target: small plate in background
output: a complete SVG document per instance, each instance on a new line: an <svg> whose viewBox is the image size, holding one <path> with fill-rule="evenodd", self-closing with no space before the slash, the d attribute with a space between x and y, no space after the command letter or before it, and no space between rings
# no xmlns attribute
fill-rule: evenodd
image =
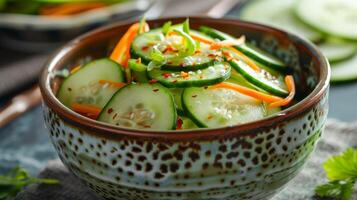
<svg viewBox="0 0 357 200"><path fill-rule="evenodd" d="M19 51L34 52L38 52L51 50L81 34L100 26L116 21L126 20L140 17L153 5L155 0L132 0L103 8L89 11L79 14L71 16L59 17L52 17L32 15L16 14L0 14L0 45L9 48Z"/></svg>

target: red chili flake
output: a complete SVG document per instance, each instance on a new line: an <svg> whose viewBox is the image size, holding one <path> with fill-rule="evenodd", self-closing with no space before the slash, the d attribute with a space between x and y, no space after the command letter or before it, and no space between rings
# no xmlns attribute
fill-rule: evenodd
<svg viewBox="0 0 357 200"><path fill-rule="evenodd" d="M151 84L154 84L158 82L156 79L151 79L153 80L149 80L150 85Z"/></svg>
<svg viewBox="0 0 357 200"><path fill-rule="evenodd" d="M168 61L166 64L170 65L174 63L172 61Z"/></svg>
<svg viewBox="0 0 357 200"><path fill-rule="evenodd" d="M198 96L196 95L194 95L191 97L195 98Z"/></svg>
<svg viewBox="0 0 357 200"><path fill-rule="evenodd" d="M143 48L142 46L142 51L146 51L150 48L148 46L144 46Z"/></svg>
<svg viewBox="0 0 357 200"><path fill-rule="evenodd" d="M153 89L153 92L158 92L160 90L158 89Z"/></svg>
<svg viewBox="0 0 357 200"><path fill-rule="evenodd" d="M119 114L115 113L112 118L114 120L117 116Z"/></svg>
<svg viewBox="0 0 357 200"><path fill-rule="evenodd" d="M178 80L173 80L172 83L176 83L177 81Z"/></svg>
<svg viewBox="0 0 357 200"><path fill-rule="evenodd" d="M200 54L202 52L200 50L196 50L195 53L196 54Z"/></svg>
<svg viewBox="0 0 357 200"><path fill-rule="evenodd" d="M161 75L165 78L170 78L171 76L171 74L169 73L164 73Z"/></svg>
<svg viewBox="0 0 357 200"><path fill-rule="evenodd" d="M181 118L179 118L178 117L176 130L181 130L182 128L183 122Z"/></svg>
<svg viewBox="0 0 357 200"><path fill-rule="evenodd" d="M113 112L113 108L109 108L107 111L108 115L109 114Z"/></svg>
<svg viewBox="0 0 357 200"><path fill-rule="evenodd" d="M212 58L213 57L217 57L213 54L208 54L208 57Z"/></svg>
<svg viewBox="0 0 357 200"><path fill-rule="evenodd" d="M171 46L167 46L163 52L164 54L168 52L173 52L174 50L175 49Z"/></svg>
<svg viewBox="0 0 357 200"><path fill-rule="evenodd" d="M223 54L226 58L228 61L234 60L233 59L232 55L228 52L224 51Z"/></svg>

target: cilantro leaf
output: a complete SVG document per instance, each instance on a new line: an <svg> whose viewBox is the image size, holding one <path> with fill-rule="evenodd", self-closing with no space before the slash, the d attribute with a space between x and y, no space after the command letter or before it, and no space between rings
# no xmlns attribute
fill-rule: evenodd
<svg viewBox="0 0 357 200"><path fill-rule="evenodd" d="M6 174L2 175L0 175L0 200L7 200L12 198L13 197L25 187L29 185L34 183L53 184L58 184L58 181L53 179L40 179L32 177L31 177L27 171L19 167L15 167L10 171Z"/></svg>
<svg viewBox="0 0 357 200"><path fill-rule="evenodd" d="M337 199L338 200L350 200L352 196L353 190L353 183L350 181L332 181L328 183L323 185L318 186L315 190L315 192L318 196L323 197L333 197Z"/></svg>
<svg viewBox="0 0 357 200"><path fill-rule="evenodd" d="M330 181L326 184L316 187L315 192L317 196L324 197L330 197L334 198L338 200L350 200L352 197L354 184L357 180L357 151L351 148L347 148L344 152L337 156L333 156L326 161L323 166L327 176Z"/></svg>
<svg viewBox="0 0 357 200"><path fill-rule="evenodd" d="M351 149L353 148L349 148L340 155L334 156L324 163L324 168L326 172L328 179L333 181L334 180L344 180L348 179L355 180L357 179L357 150Z"/></svg>

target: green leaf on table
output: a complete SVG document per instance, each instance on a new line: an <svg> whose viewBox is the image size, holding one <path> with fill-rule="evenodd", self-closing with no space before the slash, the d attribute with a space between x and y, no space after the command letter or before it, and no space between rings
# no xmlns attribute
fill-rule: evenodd
<svg viewBox="0 0 357 200"><path fill-rule="evenodd" d="M334 198L338 200L350 200L352 197L354 184L357 180L357 151L351 148L347 148L344 152L337 156L333 156L326 161L323 166L327 176L327 178L331 181L326 184L321 185L315 188L315 192L317 196L324 197L330 197Z"/></svg>
<svg viewBox="0 0 357 200"><path fill-rule="evenodd" d="M353 148L349 148L340 155L334 156L327 160L324 164L324 168L326 172L328 179L332 181L335 180L344 180L348 179L355 180L357 179L357 150L351 149Z"/></svg>
<svg viewBox="0 0 357 200"><path fill-rule="evenodd" d="M2 175L0 175L0 200L7 200L12 198L13 197L25 187L34 183L51 184L56 184L60 183L56 180L52 179L41 179L33 177L31 177L27 171L20 167L15 167L6 174Z"/></svg>
<svg viewBox="0 0 357 200"><path fill-rule="evenodd" d="M338 200L350 200L352 196L353 190L353 183L350 181L332 181L328 183L323 185L318 186L315 190L315 192L318 196L323 197L333 197L337 199Z"/></svg>

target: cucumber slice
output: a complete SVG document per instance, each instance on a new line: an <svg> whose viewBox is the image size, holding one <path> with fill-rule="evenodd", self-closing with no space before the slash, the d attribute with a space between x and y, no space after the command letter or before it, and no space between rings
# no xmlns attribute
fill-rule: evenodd
<svg viewBox="0 0 357 200"><path fill-rule="evenodd" d="M277 28L283 29L287 31L308 39L312 41L318 41L322 38L321 34L315 31L309 27L305 25L296 18L293 13L293 8L297 0L256 0L248 3L242 8L240 16L243 20L253 21L267 25Z"/></svg>
<svg viewBox="0 0 357 200"><path fill-rule="evenodd" d="M124 74L120 65L113 61L109 59L99 59L101 60L96 60L89 63L84 66L78 71L68 77L63 81L59 90L57 94L58 99L66 106L70 108L73 103L87 104L94 105L98 107L103 108L112 96L118 89L114 87L111 87L105 84L103 85L99 83L99 80L105 80L117 82L124 82Z"/></svg>
<svg viewBox="0 0 357 200"><path fill-rule="evenodd" d="M254 60L263 64L269 67L279 70L286 70L286 65L279 59L272 55L257 48L247 43L245 44L234 47L237 49L248 56ZM204 33L213 38L215 38L221 40L230 40L235 38L232 36L217 30L209 27L201 26L199 30Z"/></svg>
<svg viewBox="0 0 357 200"><path fill-rule="evenodd" d="M215 58L216 52L211 50L209 45L203 43L199 43L200 51L192 55L184 57L177 57L177 51L167 51L167 41L164 36L160 29L157 29L138 35L134 40L131 47L131 53L133 57L140 57L144 63L148 64L151 60L151 55L150 55L154 48L158 49L162 52L164 52L165 56L168 57L167 61L160 67L165 70L184 71L194 70L207 68L213 64ZM179 37L174 37L169 40L175 40L182 39ZM202 34L197 32L191 30L192 34Z"/></svg>
<svg viewBox="0 0 357 200"><path fill-rule="evenodd" d="M336 63L347 60L353 57L357 52L357 44L350 43L338 41L329 41L329 40L325 42L318 45L319 48L325 56L326 56L330 63Z"/></svg>
<svg viewBox="0 0 357 200"><path fill-rule="evenodd" d="M253 98L244 95L235 91L227 89L213 89L215 90L193 87L191 88L186 88L182 95L183 106L186 112L195 124L200 127L204 127L213 128L225 126L231 126L249 122L259 120L265 116L265 111L262 102Z"/></svg>
<svg viewBox="0 0 357 200"><path fill-rule="evenodd" d="M272 108L268 108L268 104L267 103L263 103L264 105L265 116L269 116L279 112L282 110L280 107Z"/></svg>
<svg viewBox="0 0 357 200"><path fill-rule="evenodd" d="M351 40L357 40L357 1L353 0L299 0L295 8L295 14L304 22L319 31L326 34L334 36Z"/></svg>
<svg viewBox="0 0 357 200"><path fill-rule="evenodd" d="M176 129L176 123L177 117L174 100L168 89L158 84L130 84L118 90L104 108L98 118L98 120L107 123L130 128L166 130Z"/></svg>
<svg viewBox="0 0 357 200"><path fill-rule="evenodd" d="M230 78L225 81L228 82L240 85L246 87L253 89L261 89L259 88L248 81L240 74L237 71L233 70L232 70Z"/></svg>
<svg viewBox="0 0 357 200"><path fill-rule="evenodd" d="M180 72L155 69L148 71L148 75L150 79L156 80L163 85L169 88L176 88L195 87L199 87L211 85L221 82L229 78L231 71L231 67L226 63L218 63L214 65L202 70L191 71L187 72Z"/></svg>
<svg viewBox="0 0 357 200"><path fill-rule="evenodd" d="M186 117L180 117L180 118L182 121L182 129L186 130L191 129L195 129L199 128L197 126L190 118Z"/></svg>
<svg viewBox="0 0 357 200"><path fill-rule="evenodd" d="M340 83L353 81L357 80L357 55L354 56L354 57L346 61L335 64L332 64L331 69L331 79L332 83Z"/></svg>
<svg viewBox="0 0 357 200"><path fill-rule="evenodd" d="M240 60L232 59L234 60L229 61L229 64L246 79L253 84L262 89L275 95L276 95L284 97L288 95L288 91L286 89L285 85L282 84L281 80L278 76L274 75L266 70L263 69L259 72L254 71L251 67L244 62Z"/></svg>
<svg viewBox="0 0 357 200"><path fill-rule="evenodd" d="M182 88L170 88L170 90L175 102L177 113L181 116L185 115L184 114L184 111L182 105L182 99L181 97L183 90Z"/></svg>
<svg viewBox="0 0 357 200"><path fill-rule="evenodd" d="M138 82L142 83L146 83L148 82L148 78L146 73L147 67L147 66L141 63L138 63L136 59L129 59L128 62L128 66L131 71L132 79Z"/></svg>

